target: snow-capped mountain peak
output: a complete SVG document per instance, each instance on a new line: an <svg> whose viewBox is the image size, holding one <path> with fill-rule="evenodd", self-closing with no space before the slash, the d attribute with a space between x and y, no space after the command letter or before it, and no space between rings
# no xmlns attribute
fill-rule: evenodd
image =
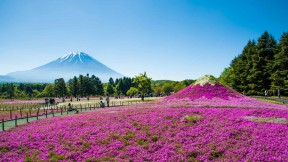
<svg viewBox="0 0 288 162"><path fill-rule="evenodd" d="M59 58L59 62L72 62L76 63L81 62L79 63L84 63L86 59L89 59L90 61L91 58L92 57L87 54L83 52L71 52Z"/></svg>

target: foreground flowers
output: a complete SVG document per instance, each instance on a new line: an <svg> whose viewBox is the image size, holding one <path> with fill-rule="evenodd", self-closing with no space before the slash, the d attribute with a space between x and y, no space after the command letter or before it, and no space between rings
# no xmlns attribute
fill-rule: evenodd
<svg viewBox="0 0 288 162"><path fill-rule="evenodd" d="M246 116L288 118L288 113L284 110L229 109L209 108L141 108L135 109L131 108L123 109L111 109L101 110L88 113L63 117L57 117L39 121L0 133L0 157L1 161L20 161L32 159L52 160L101 161L105 160L114 161L125 161L129 160L138 161L180 161L197 160L201 161L206 160L260 161L288 161L288 129L287 124L255 122L242 118ZM196 116L192 123L189 116Z"/></svg>

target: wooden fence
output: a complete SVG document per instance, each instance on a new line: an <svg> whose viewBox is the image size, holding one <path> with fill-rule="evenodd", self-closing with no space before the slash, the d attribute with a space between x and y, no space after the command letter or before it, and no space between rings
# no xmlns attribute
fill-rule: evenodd
<svg viewBox="0 0 288 162"><path fill-rule="evenodd" d="M11 108L9 111L10 117L9 119L3 119L0 121L1 123L2 131L6 130L5 129L5 122L15 122L15 127L19 126L18 125L18 121L22 119L26 119L25 123L29 123L30 120L31 122L31 118L33 118L39 121L39 117L43 117L45 118L57 116L61 115L69 114L69 111L67 106L58 106L54 105L54 106L41 107L35 108L30 108L29 107L28 112L24 113L22 108L16 110ZM84 104L74 105L72 109L76 109L80 112L92 110L97 110L95 109L101 108L100 103L95 103L93 104ZM112 107L135 105L141 103L141 101L127 101L121 102L123 101L118 102L114 102L112 101L109 106ZM76 112L75 110L71 112ZM107 106L105 102L105 106Z"/></svg>
<svg viewBox="0 0 288 162"><path fill-rule="evenodd" d="M288 104L288 98L285 98L281 97L283 98L279 97L281 98L272 97L258 96L252 96L253 98L267 100L278 102L284 104Z"/></svg>

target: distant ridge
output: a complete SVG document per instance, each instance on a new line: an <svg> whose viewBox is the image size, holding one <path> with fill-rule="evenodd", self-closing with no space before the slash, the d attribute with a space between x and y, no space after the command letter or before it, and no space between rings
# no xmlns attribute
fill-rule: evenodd
<svg viewBox="0 0 288 162"><path fill-rule="evenodd" d="M89 73L89 76L94 75L100 78L102 82L107 82L111 76L114 79L124 77L123 75L115 71L93 58L87 54L83 52L73 52L65 55L57 59L46 64L27 71L21 71L13 72L3 76L0 76L0 82L15 82L20 83L18 82L33 83L53 83L55 79L59 78L63 78L67 81L75 76L79 76L80 74L85 75Z"/></svg>

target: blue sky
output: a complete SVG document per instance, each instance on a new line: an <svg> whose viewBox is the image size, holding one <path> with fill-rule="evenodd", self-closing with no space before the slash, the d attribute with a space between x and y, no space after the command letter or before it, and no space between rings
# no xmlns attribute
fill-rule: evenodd
<svg viewBox="0 0 288 162"><path fill-rule="evenodd" d="M206 74L211 74L218 77L225 67L229 66L232 59L240 53L249 39L256 39L266 30L278 40L283 32L288 32L288 12L286 8L288 4L285 0L243 0L239 1L223 0L129 0L0 0L0 76L15 71L31 69L49 62L70 52L77 51L83 51L121 74L132 77L145 71L153 79L168 79L173 80L196 79Z"/></svg>

